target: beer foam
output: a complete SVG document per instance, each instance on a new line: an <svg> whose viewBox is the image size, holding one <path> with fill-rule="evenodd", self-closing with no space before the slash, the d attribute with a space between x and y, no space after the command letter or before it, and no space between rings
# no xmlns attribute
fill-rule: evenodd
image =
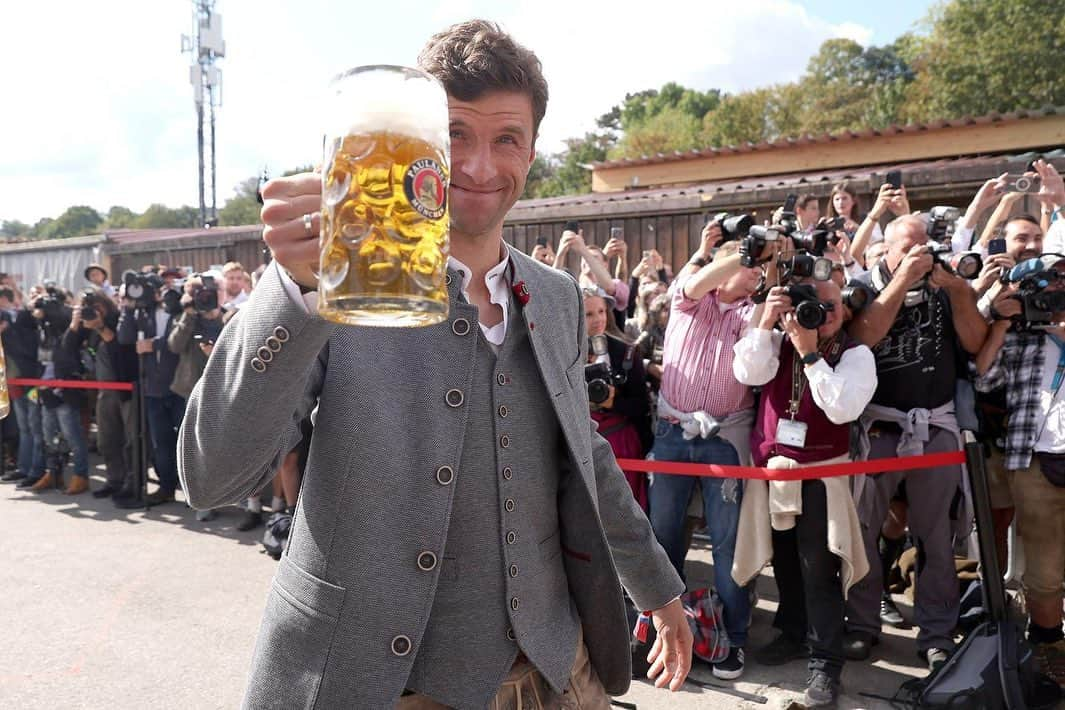
<svg viewBox="0 0 1065 710"><path fill-rule="evenodd" d="M387 71L355 70L334 80L330 87L327 140L347 135L377 131L385 131L415 137L437 145L447 146L449 138L447 100L446 92L436 80L420 72L398 68L403 71Z"/></svg>

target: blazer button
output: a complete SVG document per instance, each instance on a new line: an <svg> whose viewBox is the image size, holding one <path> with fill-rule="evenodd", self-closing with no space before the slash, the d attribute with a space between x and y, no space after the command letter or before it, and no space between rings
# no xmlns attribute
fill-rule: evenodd
<svg viewBox="0 0 1065 710"><path fill-rule="evenodd" d="M506 535L506 540L507 544L515 544L517 537L515 531L508 531Z"/></svg>
<svg viewBox="0 0 1065 710"><path fill-rule="evenodd" d="M509 568L509 574L511 578L515 578L518 574L518 569L517 565L516 565L511 564Z"/></svg>
<svg viewBox="0 0 1065 710"><path fill-rule="evenodd" d="M418 556L417 563L419 568L423 571L431 571L437 566L437 556L433 553L429 551L425 551Z"/></svg>
<svg viewBox="0 0 1065 710"><path fill-rule="evenodd" d="M459 336L466 336L470 331L470 324L468 320L463 318L459 318L452 322L452 327L453 333Z"/></svg>
<svg viewBox="0 0 1065 710"><path fill-rule="evenodd" d="M511 641L516 641L516 636L514 631L513 628L508 628L506 635L507 639Z"/></svg>
<svg viewBox="0 0 1065 710"><path fill-rule="evenodd" d="M276 353L280 351L282 347L282 341L275 336L271 336L266 339L266 345L271 351Z"/></svg>
<svg viewBox="0 0 1065 710"><path fill-rule="evenodd" d="M455 389L451 389L447 391L445 398L448 405L453 408L459 407L463 404L464 396L461 390Z"/></svg>
<svg viewBox="0 0 1065 710"><path fill-rule="evenodd" d="M257 372L261 373L266 371L267 367L266 365L259 357L253 357L250 362L251 368Z"/></svg>
<svg viewBox="0 0 1065 710"><path fill-rule="evenodd" d="M269 348L265 346L260 346L256 352L258 357L262 362L267 363L271 362L275 354Z"/></svg>
<svg viewBox="0 0 1065 710"><path fill-rule="evenodd" d="M512 480L513 473L511 467L508 466L503 468L502 474L505 480Z"/></svg>
<svg viewBox="0 0 1065 710"><path fill-rule="evenodd" d="M500 437L500 446L505 449L509 448L510 442L509 435L505 434Z"/></svg>
<svg viewBox="0 0 1065 710"><path fill-rule="evenodd" d="M506 499L505 504L505 508L507 512L514 512L515 508L515 501L511 499Z"/></svg>
<svg viewBox="0 0 1065 710"><path fill-rule="evenodd" d="M507 375L503 373L499 373L497 376L497 381L499 385L503 386L509 383L511 379Z"/></svg>
<svg viewBox="0 0 1065 710"><path fill-rule="evenodd" d="M449 485L453 480L454 474L453 469L449 466L446 465L439 468L436 473L436 478L439 484L444 485Z"/></svg>
<svg viewBox="0 0 1065 710"><path fill-rule="evenodd" d="M445 279L445 284L449 287L452 283L452 277L450 274L446 274Z"/></svg>
<svg viewBox="0 0 1065 710"><path fill-rule="evenodd" d="M283 343L287 342L290 338L289 331L285 328L281 326L276 326L273 332L275 336L279 342Z"/></svg>
<svg viewBox="0 0 1065 710"><path fill-rule="evenodd" d="M410 653L412 646L410 639L404 635L398 635L391 641L391 648L394 655L401 657L408 655Z"/></svg>
<svg viewBox="0 0 1065 710"><path fill-rule="evenodd" d="M511 609L514 611L517 611L519 607L519 600L517 597L513 597L510 602Z"/></svg>
<svg viewBox="0 0 1065 710"><path fill-rule="evenodd" d="M501 405L498 409L498 413L501 418L506 418L509 413L509 408L505 405Z"/></svg>

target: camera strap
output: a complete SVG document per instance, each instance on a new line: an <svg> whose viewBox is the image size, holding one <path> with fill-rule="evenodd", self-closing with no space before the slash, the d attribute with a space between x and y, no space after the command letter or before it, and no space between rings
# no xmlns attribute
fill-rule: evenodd
<svg viewBox="0 0 1065 710"><path fill-rule="evenodd" d="M805 367L801 360L798 351L793 346L792 353L792 394L789 404L788 414L793 421L798 413L808 380L804 373ZM843 347L842 329L829 341L818 348L822 356L831 366L835 367ZM1065 356L1065 349L1062 354Z"/></svg>

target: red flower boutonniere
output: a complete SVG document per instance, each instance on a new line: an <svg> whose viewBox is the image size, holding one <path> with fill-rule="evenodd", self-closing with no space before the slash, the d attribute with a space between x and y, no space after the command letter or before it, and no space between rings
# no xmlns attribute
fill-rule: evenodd
<svg viewBox="0 0 1065 710"><path fill-rule="evenodd" d="M526 305L530 299L530 293L525 282L520 280L511 287L517 299L522 306Z"/></svg>

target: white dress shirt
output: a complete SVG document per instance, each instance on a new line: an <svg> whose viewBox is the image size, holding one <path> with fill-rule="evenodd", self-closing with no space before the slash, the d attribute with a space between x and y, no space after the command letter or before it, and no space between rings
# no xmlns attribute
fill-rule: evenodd
<svg viewBox="0 0 1065 710"><path fill-rule="evenodd" d="M814 402L834 424L844 424L856 420L868 405L877 387L875 359L870 349L864 345L859 345L843 352L840 360L834 369L822 358L812 365L804 367ZM733 372L739 382L751 386L761 386L773 379L779 369L779 356L784 334L779 331L772 331L753 327L734 347Z"/></svg>
<svg viewBox="0 0 1065 710"><path fill-rule="evenodd" d="M487 272L485 282L489 292L491 303L501 306L503 313L503 320L494 326L488 326L478 322L484 337L497 353L505 338L509 321L509 294L510 286L507 276L507 272L510 261L509 252L504 245L501 261ZM294 282L286 270L278 266L279 275L286 291L294 302L302 305L308 313L315 313L317 309L318 294L316 290L301 295L299 285ZM469 302L468 288L472 280L472 270L454 257L449 257L448 267L461 275L462 279L461 291L464 297Z"/></svg>
<svg viewBox="0 0 1065 710"><path fill-rule="evenodd" d="M1060 350L1048 336L1044 344L1044 362L1040 400L1039 418L1035 423L1038 438L1033 447L1035 452L1058 453L1065 453L1065 385L1062 385L1055 396L1053 386L1053 380L1057 367Z"/></svg>

